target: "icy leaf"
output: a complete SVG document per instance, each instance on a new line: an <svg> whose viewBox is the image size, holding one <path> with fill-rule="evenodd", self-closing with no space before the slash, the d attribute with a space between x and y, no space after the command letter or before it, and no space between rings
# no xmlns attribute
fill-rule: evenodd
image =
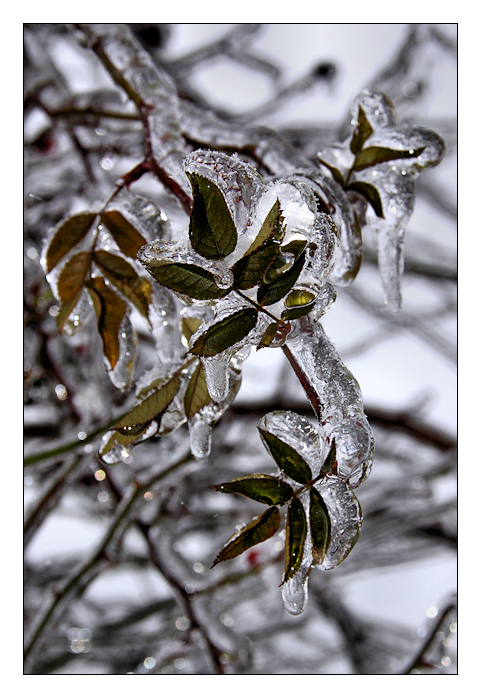
<svg viewBox="0 0 481 698"><path fill-rule="evenodd" d="M217 285L215 277L211 272L200 267L194 264L184 263L170 263L172 262L150 264L141 260L144 265L149 272L156 280L160 284L171 290L197 300L209 300L221 298L229 293L230 289L222 288Z"/></svg>
<svg viewBox="0 0 481 698"><path fill-rule="evenodd" d="M312 478L312 474L309 466L296 450L273 434L259 427L260 434L265 446L272 456L281 470L289 477L295 481L305 485L310 482Z"/></svg>
<svg viewBox="0 0 481 698"><path fill-rule="evenodd" d="M318 563L323 561L326 551L329 546L331 534L331 523L328 510L320 494L315 488L311 488L310 493L310 507L309 511L313 561Z"/></svg>
<svg viewBox="0 0 481 698"><path fill-rule="evenodd" d="M316 295L303 289L295 289L286 297L285 304L287 309L283 311L281 316L282 320L288 320L297 319L309 313L314 307L316 299Z"/></svg>
<svg viewBox="0 0 481 698"><path fill-rule="evenodd" d="M272 476L260 474L250 476L242 477L214 486L213 489L224 493L239 494L264 504L271 505L284 505L293 495L293 490L288 484Z"/></svg>
<svg viewBox="0 0 481 698"><path fill-rule="evenodd" d="M319 569L328 570L333 569L344 561L355 545L359 537L362 523L361 506L350 486L337 478L328 478L315 487L319 492L327 508L331 524L331 538L323 559L318 565Z"/></svg>
<svg viewBox="0 0 481 698"><path fill-rule="evenodd" d="M271 345L277 333L278 325L277 321L269 324L266 330L257 347L257 349L268 347Z"/></svg>
<svg viewBox="0 0 481 698"><path fill-rule="evenodd" d="M205 178L194 173L188 173L192 186L194 199L189 228L189 235L192 246L197 253L208 259L220 259L229 255L235 248L237 241L237 232L231 215L222 194L215 184Z"/></svg>
<svg viewBox="0 0 481 698"><path fill-rule="evenodd" d="M113 254L104 250L99 250L94 253L94 261L107 279L135 306L144 317L149 317L149 306L151 298L151 286L147 279L140 277L132 266L125 260L121 257Z"/></svg>
<svg viewBox="0 0 481 698"><path fill-rule="evenodd" d="M230 539L217 556L212 566L213 567L220 562L231 559L241 554L250 548L268 539L274 535L278 529L280 524L280 513L278 508L274 506L266 510L263 514L256 518Z"/></svg>
<svg viewBox="0 0 481 698"><path fill-rule="evenodd" d="M320 478L324 477L329 473L333 471L336 461L336 448L335 439L334 439L331 446L330 450L322 466L320 473Z"/></svg>
<svg viewBox="0 0 481 698"><path fill-rule="evenodd" d="M184 408L187 419L189 419L207 405L211 402L211 397L208 391L206 381L204 369L202 364L199 360L190 378L184 397Z"/></svg>
<svg viewBox="0 0 481 698"><path fill-rule="evenodd" d="M146 423L129 429L128 427L122 430L108 432L103 440L99 449L99 455L105 462L114 463L121 459L117 457L120 452L130 450L126 447L135 445L145 435L150 432L150 423Z"/></svg>
<svg viewBox="0 0 481 698"><path fill-rule="evenodd" d="M60 331L68 317L76 305L80 297L84 283L85 277L89 269L91 257L89 252L79 252L66 262L60 273L57 284L57 290L61 303L61 307L57 316L57 325Z"/></svg>
<svg viewBox="0 0 481 698"><path fill-rule="evenodd" d="M176 396L180 388L181 382L179 377L175 375L157 390L136 406L113 427L119 429L126 427L131 427L149 422L162 414Z"/></svg>
<svg viewBox="0 0 481 698"><path fill-rule="evenodd" d="M210 326L206 331L197 338L189 352L195 355L207 357L213 356L220 353L240 341L255 327L258 317L258 311L253 308L251 309L247 308L239 311Z"/></svg>
<svg viewBox="0 0 481 698"><path fill-rule="evenodd" d="M285 254L293 254L295 261L305 249L307 245L307 239L294 239L288 243L281 246L281 252Z"/></svg>
<svg viewBox="0 0 481 698"><path fill-rule="evenodd" d="M358 181L350 183L346 190L352 190L362 195L370 204L378 217L383 218L384 217L381 199L378 190L373 185L366 182Z"/></svg>
<svg viewBox="0 0 481 698"><path fill-rule="evenodd" d="M305 253L302 253L301 255L288 271L283 274L280 278L268 284L259 287L257 295L257 299L258 303L264 306L272 305L282 299L291 289L296 282L302 270L305 260Z"/></svg>
<svg viewBox="0 0 481 698"><path fill-rule="evenodd" d="M367 118L363 109L359 104L358 111L357 124L354 130L350 145L351 152L355 155L359 153L368 137L373 133L373 129Z"/></svg>
<svg viewBox="0 0 481 698"><path fill-rule="evenodd" d="M188 345L189 341L192 336L199 328L202 323L202 319L198 317L188 316L182 316L181 325L183 338L184 338Z"/></svg>
<svg viewBox="0 0 481 698"><path fill-rule="evenodd" d="M424 147L407 150L396 150L389 148L378 146L371 146L357 154L352 169L355 171L359 171L375 165L393 160L401 159L416 158L424 151Z"/></svg>
<svg viewBox="0 0 481 698"><path fill-rule="evenodd" d="M244 290L252 288L259 283L279 252L279 244L276 242L267 242L249 254L243 257L235 263L232 269L235 281L235 287L239 289Z"/></svg>
<svg viewBox="0 0 481 698"><path fill-rule="evenodd" d="M344 177L340 170L332 165L332 164L324 160L318 155L318 159L321 164L329 170L333 177L336 183L344 187Z"/></svg>
<svg viewBox="0 0 481 698"><path fill-rule="evenodd" d="M96 213L82 212L72 216L65 221L61 223L54 233L49 243L46 253L46 273L49 273L68 252L84 238L90 229L96 217Z"/></svg>
<svg viewBox="0 0 481 698"><path fill-rule="evenodd" d="M272 207L263 223L259 232L251 245L248 249L244 257L255 251L262 245L268 241L273 241L280 242L282 239L282 217L279 206L280 206L278 198Z"/></svg>
<svg viewBox="0 0 481 698"><path fill-rule="evenodd" d="M93 303L97 318L98 326L98 330L102 340L104 355L108 359L111 370L115 367L119 358L120 353L119 334L121 324L126 312L127 307L125 303L105 282L103 278L99 277L95 277L86 282Z"/></svg>
<svg viewBox="0 0 481 698"><path fill-rule="evenodd" d="M307 531L307 525L305 513L302 504L297 497L294 497L288 505L288 509L286 523L285 564L283 583L287 582L295 573L301 565L304 547Z"/></svg>
<svg viewBox="0 0 481 698"><path fill-rule="evenodd" d="M101 213L101 221L112 235L122 253L130 257L136 259L138 250L146 244L146 240L138 231L124 216L120 211L112 209Z"/></svg>

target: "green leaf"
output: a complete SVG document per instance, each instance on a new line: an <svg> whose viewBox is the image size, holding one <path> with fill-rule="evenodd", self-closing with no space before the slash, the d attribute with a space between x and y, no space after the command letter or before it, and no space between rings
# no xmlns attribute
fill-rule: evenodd
<svg viewBox="0 0 481 698"><path fill-rule="evenodd" d="M107 285L102 277L95 277L86 282L93 303L97 318L98 326L98 330L102 340L104 353L110 364L111 370L115 367L120 355L120 350L119 333L121 324L127 309L126 303Z"/></svg>
<svg viewBox="0 0 481 698"><path fill-rule="evenodd" d="M320 473L319 479L324 477L333 470L336 462L336 448L335 439L334 439L331 446L330 450L322 466Z"/></svg>
<svg viewBox="0 0 481 698"><path fill-rule="evenodd" d="M285 561L285 568L283 582L284 583L291 579L300 566L307 532L307 524L304 509L301 502L295 496L289 504L288 508L286 526Z"/></svg>
<svg viewBox="0 0 481 698"><path fill-rule="evenodd" d="M381 163L399 159L408 159L417 157L423 152L424 147L408 150L396 150L379 146L371 146L360 152L356 155L355 161L352 167L353 171L359 171Z"/></svg>
<svg viewBox="0 0 481 698"><path fill-rule="evenodd" d="M179 263L149 264L142 262L149 272L156 280L160 284L171 290L197 300L206 300L217 299L223 297L229 293L231 289L222 288L218 286L212 273L194 264Z"/></svg>
<svg viewBox="0 0 481 698"><path fill-rule="evenodd" d="M95 219L97 214L93 213L83 212L72 216L60 224L50 241L46 254L46 270L48 274L68 252L84 238L90 229Z"/></svg>
<svg viewBox="0 0 481 698"><path fill-rule="evenodd" d="M57 316L56 322L60 332L68 317L75 307L80 297L83 288L85 277L89 270L91 258L90 252L79 252L66 262L60 273L57 284L57 289L61 303L61 307Z"/></svg>
<svg viewBox="0 0 481 698"><path fill-rule="evenodd" d="M148 280L139 276L134 268L125 260L121 257L104 250L99 250L94 253L94 261L107 279L122 293L122 295L134 305L144 317L148 318L148 314L151 297L151 287Z"/></svg>
<svg viewBox="0 0 481 698"><path fill-rule="evenodd" d="M225 483L214 486L213 489L224 493L239 494L264 504L271 505L284 505L294 494L292 489L289 485L278 478L262 474L257 474L251 476L241 477Z"/></svg>
<svg viewBox="0 0 481 698"><path fill-rule="evenodd" d="M319 158L319 162L323 165L330 171L333 176L334 180L339 183L344 188L344 177L340 170L329 163Z"/></svg>
<svg viewBox="0 0 481 698"><path fill-rule="evenodd" d="M199 328L203 321L201 318L190 316L183 316L181 323L181 331L183 336L188 343L191 337Z"/></svg>
<svg viewBox="0 0 481 698"><path fill-rule="evenodd" d="M159 389L133 408L130 412L114 425L113 429L121 429L125 427L131 427L139 425L143 425L161 415L170 404L177 394L180 388L181 382L180 378L175 375L172 378L162 385Z"/></svg>
<svg viewBox="0 0 481 698"><path fill-rule="evenodd" d="M209 180L199 175L192 173L188 173L193 192L193 205L189 227L190 242L197 253L208 259L220 259L229 255L235 248L237 241L237 232L230 213L221 191Z"/></svg>
<svg viewBox="0 0 481 698"><path fill-rule="evenodd" d="M212 399L208 391L205 375L204 368L201 362L197 360L197 364L190 378L184 398L184 407L186 416L188 419L195 415L205 406L211 403Z"/></svg>
<svg viewBox="0 0 481 698"><path fill-rule="evenodd" d="M315 304L316 295L305 290L295 289L287 296L285 303L287 310L283 311L281 316L282 320L288 320L297 319L306 315L312 310Z"/></svg>
<svg viewBox="0 0 481 698"><path fill-rule="evenodd" d="M237 261L232 268L235 280L234 284L236 288L243 290L252 288L258 284L277 256L279 251L279 244L276 242L267 242L259 248Z"/></svg>
<svg viewBox="0 0 481 698"><path fill-rule="evenodd" d="M351 152L355 155L360 152L366 140L373 132L373 130L361 106L359 106L358 113L358 122L354 130L350 145Z"/></svg>
<svg viewBox="0 0 481 698"><path fill-rule="evenodd" d="M347 188L347 190L352 190L362 195L370 204L378 217L383 218L384 217L381 199L378 190L373 185L365 182L356 181L351 183Z"/></svg>
<svg viewBox="0 0 481 698"><path fill-rule="evenodd" d="M259 287L257 295L257 299L258 303L264 306L272 305L282 299L291 289L296 282L302 270L306 256L304 251L290 269L283 274L280 278L268 284Z"/></svg>
<svg viewBox="0 0 481 698"><path fill-rule="evenodd" d="M112 235L122 253L130 257L136 259L138 250L146 244L146 240L128 220L118 211L113 209L101 213L101 221L106 227Z"/></svg>
<svg viewBox="0 0 481 698"><path fill-rule="evenodd" d="M310 522L313 560L317 563L321 563L330 544L331 532L331 522L328 509L323 499L318 491L313 487L310 491Z"/></svg>
<svg viewBox="0 0 481 698"><path fill-rule="evenodd" d="M248 308L236 312L211 326L201 335L197 339L192 347L189 351L194 355L207 357L216 355L243 339L256 325L258 317L258 312L255 308L250 309Z"/></svg>
<svg viewBox="0 0 481 698"><path fill-rule="evenodd" d="M296 260L305 249L307 245L307 239L294 239L289 242L281 247L281 252L291 254L292 254Z"/></svg>
<svg viewBox="0 0 481 698"><path fill-rule="evenodd" d="M282 226L283 218L280 211L280 204L278 199L276 201L269 212L258 234L244 256L248 255L252 252L256 250L267 241L274 241L280 243L283 236Z"/></svg>
<svg viewBox="0 0 481 698"><path fill-rule="evenodd" d="M257 347L257 349L265 348L270 346L275 337L277 333L278 327L278 322L274 322L269 324L264 334Z"/></svg>
<svg viewBox="0 0 481 698"><path fill-rule="evenodd" d="M235 557L241 554L250 548L268 539L274 535L278 529L280 524L280 513L278 507L271 507L264 512L261 516L257 517L229 540L217 556L211 567L221 562Z"/></svg>
<svg viewBox="0 0 481 698"><path fill-rule="evenodd" d="M312 474L309 466L298 452L292 447L273 434L265 430L258 428L264 443L279 467L286 475L295 481L305 485L309 483L312 479Z"/></svg>

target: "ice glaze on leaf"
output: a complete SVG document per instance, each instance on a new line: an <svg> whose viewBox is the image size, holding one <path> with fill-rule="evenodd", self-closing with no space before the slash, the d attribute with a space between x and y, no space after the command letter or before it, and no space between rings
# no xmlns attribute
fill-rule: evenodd
<svg viewBox="0 0 481 698"><path fill-rule="evenodd" d="M236 262L232 268L235 281L235 287L239 289L244 290L252 288L258 284L276 257L279 251L279 244L276 242L267 242Z"/></svg>
<svg viewBox="0 0 481 698"><path fill-rule="evenodd" d="M134 268L125 260L121 257L113 254L104 250L99 250L94 253L94 261L107 279L136 307L143 316L148 318L148 313L151 296L151 288L148 280L139 276Z"/></svg>
<svg viewBox="0 0 481 698"><path fill-rule="evenodd" d="M329 163L318 157L320 163L326 167L331 173L335 181L343 187L344 187L344 177L340 170Z"/></svg>
<svg viewBox="0 0 481 698"><path fill-rule="evenodd" d="M331 446L330 450L322 466L320 473L320 479L332 471L335 465L336 459L336 448L335 439L334 439Z"/></svg>
<svg viewBox="0 0 481 698"><path fill-rule="evenodd" d="M46 254L46 270L48 274L67 253L85 237L90 229L96 217L95 213L84 212L73 215L60 225L55 232L49 244Z"/></svg>
<svg viewBox="0 0 481 698"><path fill-rule="evenodd" d="M65 264L60 273L57 284L57 288L61 303L61 307L57 316L57 325L60 331L68 317L75 307L80 297L83 287L85 278L90 266L91 256L89 252L80 252L75 255Z"/></svg>
<svg viewBox="0 0 481 698"><path fill-rule="evenodd" d="M271 507L264 512L261 516L257 517L230 539L217 556L211 567L223 561L231 559L241 554L250 548L268 539L274 535L278 529L280 524L280 513L277 507Z"/></svg>
<svg viewBox="0 0 481 698"><path fill-rule="evenodd" d="M202 323L202 319L197 317L190 317L182 316L181 327L182 334L185 339L188 343L191 337L198 329Z"/></svg>
<svg viewBox="0 0 481 698"><path fill-rule="evenodd" d="M282 320L288 320L297 319L306 315L312 310L315 304L316 297L314 294L304 290L294 290L286 297L285 304L287 309L283 311L281 316Z"/></svg>
<svg viewBox="0 0 481 698"><path fill-rule="evenodd" d="M255 308L250 309L248 308L236 312L220 321L212 325L201 335L197 339L194 343L189 352L195 355L207 357L216 355L243 339L256 325L258 317L258 312Z"/></svg>
<svg viewBox="0 0 481 698"><path fill-rule="evenodd" d="M191 182L194 200L189 227L189 235L192 246L197 253L208 259L222 259L234 251L237 241L237 232L233 220L223 196L217 186L207 179L195 173L187 173Z"/></svg>
<svg viewBox="0 0 481 698"><path fill-rule="evenodd" d="M264 347L269 347L274 339L277 332L278 326L278 322L274 322L269 324L264 334L257 347L257 349L266 348Z"/></svg>
<svg viewBox="0 0 481 698"><path fill-rule="evenodd" d="M331 522L328 509L324 501L318 491L314 487L310 491L310 522L313 560L317 563L322 562L329 546L331 535Z"/></svg>
<svg viewBox="0 0 481 698"><path fill-rule="evenodd" d="M288 477L304 485L308 484L312 478L312 474L309 466L298 452L292 447L273 434L265 430L258 428L264 443L279 467Z"/></svg>
<svg viewBox="0 0 481 698"><path fill-rule="evenodd" d="M257 295L257 299L258 303L264 306L272 305L282 299L291 289L296 282L302 270L306 256L304 251L290 269L277 279L270 283L259 287Z"/></svg>
<svg viewBox="0 0 481 698"><path fill-rule="evenodd" d="M276 201L269 212L259 232L251 245L248 249L244 256L248 255L252 252L256 250L267 241L281 242L283 237L282 226L283 217L281 216L279 200Z"/></svg>
<svg viewBox="0 0 481 698"><path fill-rule="evenodd" d="M356 155L355 161L352 167L353 171L360 171L369 167L385 162L398 159L406 159L418 157L423 151L425 147L421 147L413 150L399 150L378 146L371 146L360 152Z"/></svg>
<svg viewBox="0 0 481 698"><path fill-rule="evenodd" d="M103 278L99 277L95 277L86 282L93 303L97 318L98 326L98 330L102 340L104 354L109 362L111 369L114 368L119 358L120 353L119 330L127 309L126 303L106 284Z"/></svg>
<svg viewBox="0 0 481 698"><path fill-rule="evenodd" d="M125 427L131 427L146 424L164 412L177 394L180 388L181 382L179 377L175 375L157 390L136 406L124 417L120 421L114 425L113 429L121 429Z"/></svg>
<svg viewBox="0 0 481 698"><path fill-rule="evenodd" d="M271 505L284 505L293 495L293 490L288 484L272 476L261 474L257 474L251 476L241 477L231 481L214 486L213 489L224 493L239 494L264 504Z"/></svg>
<svg viewBox="0 0 481 698"><path fill-rule="evenodd" d="M201 362L197 360L197 364L190 378L184 398L184 406L186 417L189 419L199 412L203 407L211 403L212 399L208 391L205 375L204 368Z"/></svg>
<svg viewBox="0 0 481 698"><path fill-rule="evenodd" d="M362 195L370 204L378 217L383 218L384 217L381 199L378 190L373 185L366 182L356 181L358 182L352 182L347 188L347 190L355 191Z"/></svg>
<svg viewBox="0 0 481 698"><path fill-rule="evenodd" d="M119 211L112 209L102 213L101 217L101 221L110 232L122 253L130 257L135 259L138 251L142 246L146 244L146 240L126 218Z"/></svg>
<svg viewBox="0 0 481 698"><path fill-rule="evenodd" d="M294 497L289 504L287 513L286 528L285 559L285 567L283 583L289 580L299 568L302 560L303 550L307 532L307 524L304 509L298 498Z"/></svg>
<svg viewBox="0 0 481 698"><path fill-rule="evenodd" d="M373 132L372 127L368 120L364 111L359 104L357 121L358 122L354 130L350 145L351 152L355 155L360 152L366 140Z"/></svg>
<svg viewBox="0 0 481 698"><path fill-rule="evenodd" d="M208 300L221 298L229 293L230 289L222 288L218 286L212 273L194 264L182 263L149 264L142 262L149 272L156 280L160 284L171 290L197 300Z"/></svg>

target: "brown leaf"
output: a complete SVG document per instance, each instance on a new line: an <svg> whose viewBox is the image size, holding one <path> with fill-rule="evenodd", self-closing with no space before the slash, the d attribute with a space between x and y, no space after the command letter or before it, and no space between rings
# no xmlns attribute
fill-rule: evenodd
<svg viewBox="0 0 481 698"><path fill-rule="evenodd" d="M112 371L115 366L119 358L120 353L119 330L127 309L126 303L106 284L103 278L99 277L95 277L86 282L90 293L97 317L98 325L98 330L103 343L104 356L108 359Z"/></svg>
<svg viewBox="0 0 481 698"><path fill-rule="evenodd" d="M101 214L101 221L107 228L114 238L115 241L123 254L135 259L138 251L142 246L146 244L146 240L128 220L119 211L112 209Z"/></svg>

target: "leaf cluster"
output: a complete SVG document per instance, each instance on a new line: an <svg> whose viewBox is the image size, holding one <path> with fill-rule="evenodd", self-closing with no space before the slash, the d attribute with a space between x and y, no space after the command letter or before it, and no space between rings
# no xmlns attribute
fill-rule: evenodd
<svg viewBox="0 0 481 698"><path fill-rule="evenodd" d="M266 217L256 237L246 252L229 267L234 281L226 288L219 285L213 272L198 264L170 260L167 255L163 258L152 260L141 259L142 263L158 283L176 293L195 301L215 301L235 292L240 293L257 288L256 300L243 296L252 307L234 313L209 327L195 342L189 351L196 356L215 356L246 337L257 326L258 314L264 309L286 298L286 308L281 317L268 328L257 348L270 346L279 328L288 320L299 318L311 311L315 300L314 294L301 294L292 290L304 266L306 259L305 247L308 241L300 241L283 245L285 230L280 202L276 200ZM201 175L189 173L193 194L193 205L189 225L189 240L194 251L208 261L225 260L237 249L238 234L229 208L220 189L212 182Z"/></svg>
<svg viewBox="0 0 481 698"><path fill-rule="evenodd" d="M103 352L112 371L117 364L120 356L120 329L131 307L135 307L143 317L149 320L149 309L152 293L151 284L147 278L139 274L135 267L127 258L136 260L138 249L146 244L146 240L121 211L111 208L97 213L92 211L76 213L65 220L54 231L45 250L45 268L47 273L54 271L62 264L57 276L57 293L60 305L56 320L60 331L64 330L67 322L78 303L85 288L88 293L96 313L98 331L103 345ZM120 252L111 252L98 246L99 225L103 225L111 235ZM86 239L90 232L93 239L89 249L74 251Z"/></svg>
<svg viewBox="0 0 481 698"><path fill-rule="evenodd" d="M384 218L384 213L381 199L378 189L371 183L357 180L351 182L351 177L354 172L361 172L379 164L401 159L411 159L419 157L425 148L421 147L416 149L400 150L374 145L365 146L366 141L374 134L374 130L361 105L359 105L357 119L349 145L350 151L354 156L354 160L346 176L335 166L321 159L320 162L329 169L334 179L342 186L345 191L351 191L361 195L372 207L377 217Z"/></svg>
<svg viewBox="0 0 481 698"><path fill-rule="evenodd" d="M217 556L212 566L235 557L252 547L272 537L278 530L281 522L280 507L287 505L286 521L285 564L283 583L291 579L301 565L309 530L313 564L321 563L329 547L331 536L331 521L329 511L319 491L315 486L324 479L333 471L336 461L336 448L334 440L318 475L314 478L309 465L295 449L277 436L266 430L258 428L264 444L281 471L280 477L261 474L242 477L214 486L215 490L225 493L242 495L260 503L268 505L268 509L229 539ZM308 492L307 512L300 497Z"/></svg>

